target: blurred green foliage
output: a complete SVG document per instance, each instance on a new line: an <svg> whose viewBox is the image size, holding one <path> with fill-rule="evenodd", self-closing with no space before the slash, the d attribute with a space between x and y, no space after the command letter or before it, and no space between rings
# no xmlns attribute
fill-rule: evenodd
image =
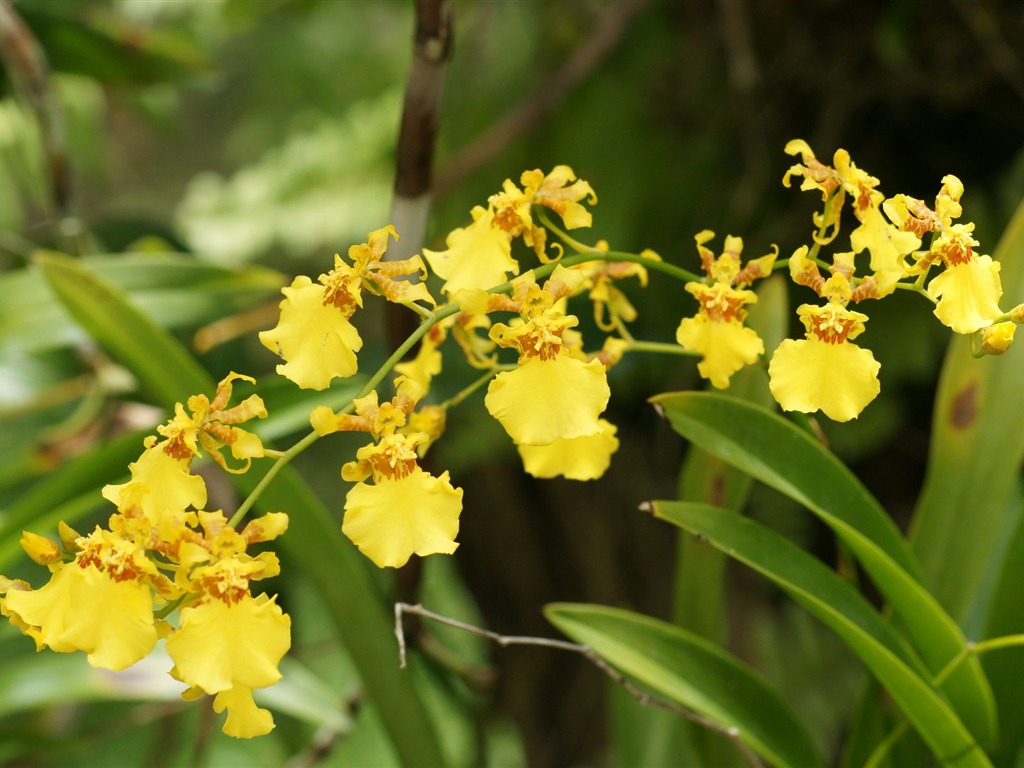
<svg viewBox="0 0 1024 768"><path fill-rule="evenodd" d="M713 3L609 0L456 0L454 53L448 67L436 158L436 193L426 247L440 247L447 232L466 223L470 208L526 169L566 163L598 190L593 236L627 251L649 247L675 263L698 264L692 236L702 229L743 236L750 256L806 242L813 201L781 186L786 140L801 136L824 158L840 145L891 194L902 191L928 201L948 172L965 182L964 212L989 254L1024 191L1024 63L1012 43L1024 37L1024 15L1014 2L882 0L870 3L728 0ZM412 49L413 3L327 0L21 0L13 6L38 39L53 71L73 182L72 211L83 223L86 263L156 266L189 254L192 296L175 294L173 282L121 286L192 350L195 330L232 313L259 309L291 273L324 271L332 257L387 222L402 91ZM451 563L426 563L423 600L440 611L519 634L549 634L539 608L551 600L603 602L665 617L670 613L674 543L661 525L633 512L640 499L673 497L682 449L644 400L657 391L699 386L692 362L654 357L628 360L615 371L611 412L624 444L608 477L585 486L524 478L497 425L466 408L455 412L435 458L467 489L460 550ZM361 706L357 678L332 626L312 606L303 574L285 572L279 588L296 620L294 663L280 696L325 702L317 716L282 702L279 730L258 745L225 741L200 712L156 691L131 704L80 659L33 655L30 643L5 626L0 688L0 762L23 765L97 765L95 756L115 751L129 765L394 764L374 706ZM161 418L129 374L95 356L26 265L36 249L66 247L50 197L46 150L35 119L8 79L0 105L0 306L0 502L7 516L47 477L120 429L150 427ZM448 752L460 762L544 765L593 764L609 760L598 677L559 656L494 650L441 631L445 645L476 663L496 663L498 679L486 695L423 668L421 683ZM913 297L900 296L874 310L864 339L882 364L882 396L853 424L823 427L832 447L900 523L905 523L924 474L934 384L948 336ZM851 700L820 701L819 679L795 680L786 673L813 648L830 648L824 630L777 608L778 593L735 576L732 636L736 652L779 681L798 712L814 709L831 730L854 708ZM635 328L637 337L667 340L692 301L677 284L654 280ZM249 334L196 354L216 379L232 368L260 377L276 362ZM340 515L337 448L310 450L297 467ZM792 504L761 488L753 493L753 516L782 529L795 519ZM834 545L817 525L792 523L810 548L832 558ZM383 357L383 322L363 328L369 360ZM96 483L124 474L123 454L112 452ZM844 691L859 671L837 648ZM82 521L104 517L99 504L81 507Z"/></svg>

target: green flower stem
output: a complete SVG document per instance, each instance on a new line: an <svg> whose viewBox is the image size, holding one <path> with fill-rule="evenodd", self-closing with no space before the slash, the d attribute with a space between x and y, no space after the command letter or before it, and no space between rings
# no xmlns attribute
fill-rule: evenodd
<svg viewBox="0 0 1024 768"><path fill-rule="evenodd" d="M635 254L622 252L611 251L607 252L598 252L601 260L615 262L631 262L640 264L648 269L661 272L684 282L692 282L707 283L707 278L690 271L666 262ZM568 257L562 261L570 266L576 263L580 263L585 260L577 257ZM590 254L590 260L594 260L595 254Z"/></svg>
<svg viewBox="0 0 1024 768"><path fill-rule="evenodd" d="M631 344L636 341L629 331L625 323L619 315L613 313L613 325L612 329L618 332L622 339Z"/></svg>
<svg viewBox="0 0 1024 768"><path fill-rule="evenodd" d="M439 322L461 311L457 304L450 304L431 312L424 320L381 366L360 390L354 399L364 397L376 388L386 376L430 329Z"/></svg>
<svg viewBox="0 0 1024 768"><path fill-rule="evenodd" d="M579 253L592 252L600 252L599 249L587 245L577 240L571 236L564 230L553 223L544 207L538 207L537 210L539 219L543 222L544 226L554 232L568 245Z"/></svg>
<svg viewBox="0 0 1024 768"><path fill-rule="evenodd" d="M316 441L321 436L315 431L313 431L295 444L281 455L238 508L228 524L234 528L238 526L266 488L283 468L294 458Z"/></svg>
<svg viewBox="0 0 1024 768"><path fill-rule="evenodd" d="M922 296L933 304L939 303L929 294L927 292L921 284L921 281L916 281L912 283L897 282L894 287L904 290L909 290Z"/></svg>
<svg viewBox="0 0 1024 768"><path fill-rule="evenodd" d="M430 318L432 311L414 302L411 301L406 303L402 303L403 306L413 311L425 320Z"/></svg>
<svg viewBox="0 0 1024 768"><path fill-rule="evenodd" d="M966 660L973 655L979 655L991 651L1014 647L1024 647L1024 633L993 638L987 640L975 642L968 642L958 655L949 661L945 667L934 677L933 684L936 688L941 686L950 675Z"/></svg>
<svg viewBox="0 0 1024 768"><path fill-rule="evenodd" d="M936 688L940 687L949 676L965 661L973 655L995 650L1012 647L1024 646L1024 634L1018 634L989 639L975 643L968 642L958 655L951 660L935 677L932 683ZM899 724L881 741L865 764L865 768L876 768L881 765L899 739L909 730L909 722L905 720Z"/></svg>
<svg viewBox="0 0 1024 768"><path fill-rule="evenodd" d="M980 359L987 356L987 353L984 351L981 339L981 332L977 332L970 334L971 355L974 359Z"/></svg>
<svg viewBox="0 0 1024 768"><path fill-rule="evenodd" d="M429 312L421 307L417 308L424 319L414 332L392 353L360 390L351 403L339 412L349 413L354 410L354 400L365 396L375 389L391 371L434 325L462 311L458 303L454 302ZM667 274L685 282L700 281L701 277L670 264L637 254L589 250L540 266L534 270L535 278L540 279L549 276L559 264L567 268L591 261L630 261ZM236 528L277 474L294 458L319 439L320 435L313 431L283 453L238 508L228 524ZM640 351L672 352L676 354L688 354L680 348L675 349L669 344L662 345L651 342L634 342L634 348ZM455 405L485 383L499 367L451 398L445 407ZM508 281L488 290L489 293L506 293L512 290L513 282Z"/></svg>
<svg viewBox="0 0 1024 768"><path fill-rule="evenodd" d="M686 282L706 282L705 278L692 272L658 260L636 254L602 250L583 244L552 223L545 210L541 209L539 217L543 222L545 227L553 231L568 245L577 251L576 255L562 258L535 270L538 277L542 276L541 269L550 268L542 274L547 275L559 264L568 267L589 261L627 261L641 264L648 268L663 272Z"/></svg>
<svg viewBox="0 0 1024 768"><path fill-rule="evenodd" d="M892 749L903 735L908 731L909 727L908 721L904 720L895 727L878 745L865 763L863 768L877 768L882 765L886 758L888 758Z"/></svg>
<svg viewBox="0 0 1024 768"><path fill-rule="evenodd" d="M365 396L375 389L396 364L400 362L405 355L435 324L459 311L458 304L452 304L430 313L421 325L406 339L365 384L350 404L339 412L348 414L354 410L354 401ZM228 524L236 528L277 474L293 459L321 437L316 431L312 431L281 455L238 508Z"/></svg>
<svg viewBox="0 0 1024 768"><path fill-rule="evenodd" d="M677 344L659 342L637 341L630 341L627 350L629 352L648 352L662 354L668 354L697 357L701 356L702 353L695 351L686 349Z"/></svg>
<svg viewBox="0 0 1024 768"><path fill-rule="evenodd" d="M512 370L517 366L511 365L500 365L491 369L447 400L441 403L440 407L446 411L450 408L459 404L485 384L489 382L497 373L507 370Z"/></svg>
<svg viewBox="0 0 1024 768"><path fill-rule="evenodd" d="M161 609L153 612L154 618L159 619L164 619L174 611L178 609L181 604L185 601L188 595L183 595L170 602Z"/></svg>

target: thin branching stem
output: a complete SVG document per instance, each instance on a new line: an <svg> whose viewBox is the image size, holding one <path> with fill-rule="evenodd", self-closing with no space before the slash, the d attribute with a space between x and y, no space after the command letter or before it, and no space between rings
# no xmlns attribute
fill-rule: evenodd
<svg viewBox="0 0 1024 768"><path fill-rule="evenodd" d="M722 725L704 716L668 701L654 697L639 688L586 645L551 638L504 635L432 612L421 605L398 602L395 606L395 633L399 647L399 661L401 669L406 667L407 657L403 617L407 614L418 616L486 638L503 647L518 645L548 648L575 653L585 658L608 676L641 704L666 710L708 729L721 734L730 740L742 756L747 765L753 768L762 768L763 764L749 746L742 741L739 729Z"/></svg>

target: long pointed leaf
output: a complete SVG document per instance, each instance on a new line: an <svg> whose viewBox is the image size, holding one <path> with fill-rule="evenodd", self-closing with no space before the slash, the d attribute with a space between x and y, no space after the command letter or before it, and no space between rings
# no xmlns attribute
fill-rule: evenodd
<svg viewBox="0 0 1024 768"><path fill-rule="evenodd" d="M737 729L741 739L763 757L776 765L803 768L822 766L823 762L807 732L780 698L756 673L713 643L673 625L642 615L608 607L578 604L553 604L545 607L545 616L561 631L576 642L583 643L626 675L646 685L672 700L706 716L725 727Z"/></svg>
<svg viewBox="0 0 1024 768"><path fill-rule="evenodd" d="M1019 340L1002 358L972 358L969 339L959 335L949 345L936 396L927 474L909 535L930 585L945 608L962 623L978 605L978 589L997 549L1008 516L1021 514L1019 505L1006 505L1024 459L1024 408L1020 408L1020 384L1024 377L1024 353ZM1000 263L1004 293L1012 303L1024 299L1024 206L1022 202L993 255Z"/></svg>
<svg viewBox="0 0 1024 768"><path fill-rule="evenodd" d="M944 700L922 676L928 673L894 630L849 583L787 539L754 521L730 511L700 504L673 502L652 502L655 516L708 539L716 547L766 576L792 596L840 636L884 685L910 721L944 764L963 766L985 766L990 764L962 723Z"/></svg>
<svg viewBox="0 0 1024 768"><path fill-rule="evenodd" d="M932 674L937 674L964 649L966 641L957 625L920 583L920 571L905 539L870 494L843 464L805 433L771 412L726 396L707 393L685 392L661 395L653 399L677 432L698 446L740 468L752 476L796 500L831 527L856 556L902 622L905 631ZM943 687L961 719L981 744L994 743L997 728L993 694L978 660L972 657L947 679Z"/></svg>
<svg viewBox="0 0 1024 768"><path fill-rule="evenodd" d="M203 262L183 254L161 253L127 253L114 256L89 256L73 262L114 285L164 328L176 328L208 322L250 307L277 294L284 280L281 274L269 269L251 266L233 270ZM85 335L53 293L44 276L38 269L27 268L0 275L0 350L38 352L66 346L83 340Z"/></svg>
<svg viewBox="0 0 1024 768"><path fill-rule="evenodd" d="M155 323L150 316L131 304L123 292L76 261L60 254L47 252L36 256L36 261L57 296L81 327L116 360L131 370L154 401L169 407L191 394L212 389L211 378L189 352L164 328Z"/></svg>

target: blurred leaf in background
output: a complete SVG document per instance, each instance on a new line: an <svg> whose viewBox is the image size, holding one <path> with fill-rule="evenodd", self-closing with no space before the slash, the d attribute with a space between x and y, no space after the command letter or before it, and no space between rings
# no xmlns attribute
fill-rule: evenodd
<svg viewBox="0 0 1024 768"><path fill-rule="evenodd" d="M426 247L442 249L446 232L467 222L470 209L524 170L568 163L599 192L594 235L628 251L651 247L669 261L695 267L694 234L704 229L742 236L752 253L778 244L784 256L809 236L808 201L780 187L786 140L800 136L825 152L842 145L893 194L900 191L928 200L946 172L958 174L968 190L963 205L988 253L1024 191L1024 65L1014 42L1024 38L1024 16L1011 0L987 2L890 0L867 4L733 1L566 0L555 3L454 0L455 38L440 122L434 206ZM114 284L194 355L214 381L233 369L269 378L277 361L254 338L269 326L278 287L300 271L315 275L387 218L402 90L411 55L413 2L318 0L22 0L13 5L44 50L65 124L75 211L89 237L84 265ZM512 446L472 399L450 416L449 439L435 453L466 490L460 549L449 567L427 566L425 593L451 600L450 614L516 634L549 634L540 606L552 601L605 603L656 616L670 616L675 543L659 523L635 512L638 500L674 497L683 448L644 401L653 393L699 385L691 360L638 355L614 369L610 412L622 444L608 477L585 484L524 478ZM37 249L62 247L50 205L47 154L33 113L7 79L0 106L0 416L0 521L74 508L89 521L104 515L69 474L60 502L43 494L45 478L88 458L94 489L124 473L132 454L116 437L160 422L163 413L119 364L96 352L30 263ZM330 689L285 672L317 693L295 695L323 703L320 720L283 703L280 730L260 745L225 744L202 714L152 691L147 702L102 700L101 684L69 659L43 656L5 628L0 676L12 681L3 719L0 761L33 759L35 765L86 765L113 750L135 764L191 765L202 750L209 764L396 764L379 712L364 704L351 660L300 569L282 574L280 590L296 618L296 662ZM463 761L540 765L599 764L607 754L602 680L574 660L535 652L491 650L439 633L471 665L497 664L494 687L481 692L432 666L416 672L434 720L452 722L441 739ZM831 446L902 525L912 510L925 468L934 385L948 337L912 295L883 304L864 338L882 363L883 393L856 423L823 429ZM786 673L811 634L804 617L778 608L778 592L730 574L732 651L783 685L798 712L824 707L816 693ZM751 516L789 532L826 560L836 556L828 533L762 486L752 492ZM636 327L636 335L663 341L694 305L677 283L651 280ZM337 517L343 492L335 446L315 446L295 467ZM844 685L859 674L843 651L822 643L816 669L835 663ZM242 332L197 351L194 333L222 320ZM384 358L378 315L366 316L367 359ZM76 700L58 701L63 680L75 681ZM302 426L296 417L273 436L283 440ZM400 587L378 578L381 595L392 596ZM286 405L298 413L310 403L301 398ZM137 244L156 236L158 252Z"/></svg>

